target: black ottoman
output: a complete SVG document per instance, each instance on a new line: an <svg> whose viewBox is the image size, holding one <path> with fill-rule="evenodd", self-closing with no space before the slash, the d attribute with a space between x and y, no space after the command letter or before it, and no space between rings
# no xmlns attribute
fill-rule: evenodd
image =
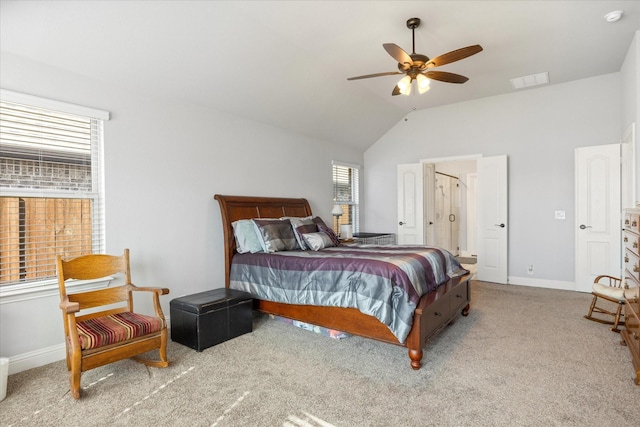
<svg viewBox="0 0 640 427"><path fill-rule="evenodd" d="M253 321L252 305L253 303L251 294L241 291L225 288L220 288L174 299L170 301L171 340L199 351L252 331Z"/></svg>

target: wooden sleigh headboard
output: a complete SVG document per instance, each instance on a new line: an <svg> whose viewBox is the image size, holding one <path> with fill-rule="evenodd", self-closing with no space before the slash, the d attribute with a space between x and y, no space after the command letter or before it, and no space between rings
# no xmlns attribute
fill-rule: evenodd
<svg viewBox="0 0 640 427"><path fill-rule="evenodd" d="M235 221L242 219L265 218L278 218L286 216L297 217L304 217L312 215L311 209L307 200L303 198L287 198L265 197L237 196L215 194L214 198L219 202L221 212L223 231L225 259L225 286L229 288L231 261L236 251L236 247L232 224Z"/></svg>

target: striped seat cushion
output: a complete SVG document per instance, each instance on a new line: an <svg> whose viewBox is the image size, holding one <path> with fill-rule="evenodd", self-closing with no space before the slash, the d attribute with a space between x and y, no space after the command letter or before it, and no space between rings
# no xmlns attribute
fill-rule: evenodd
<svg viewBox="0 0 640 427"><path fill-rule="evenodd" d="M163 319L129 312L124 312L106 316L87 320L77 323L78 330L81 348L84 350L92 349L124 341L160 331L164 327L164 323Z"/></svg>

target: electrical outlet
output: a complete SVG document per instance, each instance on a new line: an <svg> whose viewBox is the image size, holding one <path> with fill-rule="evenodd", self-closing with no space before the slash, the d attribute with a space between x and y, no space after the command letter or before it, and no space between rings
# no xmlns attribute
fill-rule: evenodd
<svg viewBox="0 0 640 427"><path fill-rule="evenodd" d="M527 268L527 274L532 275L534 272L534 266L532 265L528 265Z"/></svg>

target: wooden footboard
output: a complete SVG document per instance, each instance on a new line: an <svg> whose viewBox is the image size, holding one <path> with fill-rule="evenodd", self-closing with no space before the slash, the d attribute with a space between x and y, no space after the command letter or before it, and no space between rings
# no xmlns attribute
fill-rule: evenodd
<svg viewBox="0 0 640 427"><path fill-rule="evenodd" d="M415 312L413 325L405 343L400 343L387 326L374 317L364 314L353 308L315 306L288 304L262 300L255 300L255 309L265 313L276 315L388 343L407 347L413 369L420 369L423 355L423 349L428 339L449 323L459 314L467 315L470 301L469 274L450 280L435 291L421 297ZM312 214L307 200L300 198L276 198L215 195L215 199L219 202L221 210L225 249L225 285L229 287L231 262L236 250L232 222L242 219L261 218L276 218L286 216L308 216Z"/></svg>

